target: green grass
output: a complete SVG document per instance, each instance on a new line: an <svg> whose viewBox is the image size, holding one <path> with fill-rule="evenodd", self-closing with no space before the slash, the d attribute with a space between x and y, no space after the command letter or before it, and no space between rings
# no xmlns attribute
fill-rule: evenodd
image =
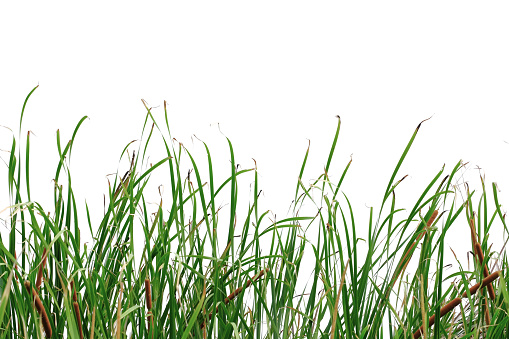
<svg viewBox="0 0 509 339"><path fill-rule="evenodd" d="M507 259L505 252L492 249L489 234L508 234L494 183L490 194L482 180L480 192L469 192L464 202L458 203L453 179L464 165L459 161L448 175L441 168L409 210L398 208L395 191L401 182L399 170L417 135L421 124L416 128L397 163L378 207L370 209L367 239L359 239L352 206L341 188L352 161L346 164L339 181L332 182L327 174L337 146L341 123L339 119L324 172L307 188L302 181L310 149L305 154L297 181L292 217L269 222L269 211L259 210L258 173L256 169L237 170L232 145L228 139L231 161L229 177L223 180L216 178L209 149L204 142L208 166L199 169L194 158L182 144L170 142L163 135L170 132L165 104L164 125L159 126L148 106L139 149L128 154L129 143L120 155L132 162L126 175L118 175L106 200L106 209L100 225L92 223L88 206L83 210L78 208L71 185L69 158L84 118L79 121L69 143L62 144L57 131L59 161L55 171L54 205L50 212L30 197L30 132L26 139L26 149L21 149L14 135L7 166L10 207L2 214L9 232L2 235L0 274L0 338L44 338L49 331L42 326L42 309L55 338L127 338L411 338L423 323L423 338L509 338L508 324ZM465 271L460 260L454 272L445 274L446 237L454 223L461 224L466 232L452 236L473 243L478 240L484 256L484 263L477 262ZM162 196L170 207L150 213L143 193L154 171L166 173L171 191ZM147 150L154 133L160 133L167 155L151 166L147 166ZM472 294L468 289L483 279L483 268L486 264L490 273L501 270L501 277L492 282L495 298L491 299L485 287ZM238 201L242 178L247 176L255 187L248 206ZM464 298L454 311L439 317L441 307L464 294ZM91 232L93 244L85 247L80 232ZM228 206L218 206L218 194L228 195ZM27 96L20 118L20 131L26 104L35 89ZM134 239L142 235L145 244L138 248ZM476 234L471 238L469 226L472 219ZM427 326L433 314L438 319L433 326ZM190 161L192 168L181 167L184 161ZM34 301L34 293L40 297L39 308ZM488 200L494 204L494 209L488 209ZM314 211L302 216L302 209ZM88 225L78 224L84 217ZM44 250L48 255L44 265ZM241 211L247 216L240 220Z"/></svg>

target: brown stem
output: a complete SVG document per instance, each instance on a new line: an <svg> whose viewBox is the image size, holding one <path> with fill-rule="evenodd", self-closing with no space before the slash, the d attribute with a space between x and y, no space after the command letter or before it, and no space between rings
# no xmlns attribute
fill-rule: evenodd
<svg viewBox="0 0 509 339"><path fill-rule="evenodd" d="M151 312L152 307L151 288L150 281L147 277L147 279L145 279L145 289L146 305L148 312L148 330L150 331L151 326L153 321L153 316Z"/></svg>
<svg viewBox="0 0 509 339"><path fill-rule="evenodd" d="M487 277L480 283L478 283L469 288L469 291L471 295L475 294L479 288L485 287L495 280L500 276L501 272L502 271L498 271L491 274ZM462 298L456 298L451 301L440 309L440 314L439 318L450 312L453 309L460 304L462 299L467 297L467 293L466 291L462 294ZM423 332L424 324L413 335L414 339L420 338ZM430 328L435 322L435 315L432 315L429 319L428 323Z"/></svg>
<svg viewBox="0 0 509 339"><path fill-rule="evenodd" d="M150 311L152 307L151 292L151 288L150 281L147 277L147 279L145 279L145 287L146 305L148 310Z"/></svg>
<svg viewBox="0 0 509 339"><path fill-rule="evenodd" d="M500 276L501 272L502 271L497 271L491 274L483 280L482 281L481 283L478 283L469 288L470 294L474 294L480 288L484 287L489 284L495 280ZM467 296L467 292L465 291L462 296L464 298L468 297ZM481 285L482 283L482 287Z"/></svg>
<svg viewBox="0 0 509 339"><path fill-rule="evenodd" d="M248 288L252 283L252 282L257 280L263 276L263 275L271 269L267 268L266 268L251 278L246 284L245 288ZM239 294L241 293L244 288L242 286L238 288L227 297L224 300L224 304L226 305L232 300ZM206 323L205 319L201 325L201 329L205 327L205 321ZM212 315L212 311L211 313L209 313L208 319L211 319ZM216 313L218 312L219 308L217 305L216 309Z"/></svg>
<svg viewBox="0 0 509 339"><path fill-rule="evenodd" d="M475 229L475 223L473 218L471 219L470 220L470 227L472 240L472 244L474 248L474 250L480 265L484 262L484 257L481 246L478 240L479 237L477 235ZM489 295L492 300L495 300L495 295L494 290L491 284L489 284L487 288L488 290ZM484 265L482 269L483 269L483 274L485 278L489 275L489 271L486 265Z"/></svg>
<svg viewBox="0 0 509 339"><path fill-rule="evenodd" d="M37 292L33 287L31 289L31 286L30 281L26 280L24 284L29 294L33 297L33 301L35 305L35 307L37 311L41 317L43 327L47 338L51 338L52 334L52 331L50 321L48 317L43 304Z"/></svg>
<svg viewBox="0 0 509 339"><path fill-rule="evenodd" d="M81 319L80 314L79 305L77 302L73 302L74 309L77 322L80 336L80 339L83 339L83 335Z"/></svg>
<svg viewBox="0 0 509 339"><path fill-rule="evenodd" d="M406 266L410 260L413 253L412 251L413 249L423 236L425 232L423 232L418 235L416 239L412 244L403 257L400 261L397 267L394 275L392 281L391 287L395 287L394 286L399 276L406 268ZM434 210L431 216L426 225L427 229L428 228L432 225L438 214L438 210ZM404 264L404 266L401 266L404 262L408 255L409 257L407 263Z"/></svg>
<svg viewBox="0 0 509 339"><path fill-rule="evenodd" d="M483 255L481 246L479 243L475 243L475 248L478 259L480 266L484 261L484 255ZM487 288L489 295L492 300L495 300L496 296L492 285L490 283L487 287ZM486 264L484 265L483 266L483 274L485 278L489 276L489 271Z"/></svg>
<svg viewBox="0 0 509 339"><path fill-rule="evenodd" d="M77 295L76 290L74 286L74 281L71 281L70 284L71 289L73 292L73 302L77 302Z"/></svg>
<svg viewBox="0 0 509 339"><path fill-rule="evenodd" d="M92 315L91 329L90 334L90 339L94 339L95 323L95 319L96 311L95 307L94 307Z"/></svg>
<svg viewBox="0 0 509 339"><path fill-rule="evenodd" d="M470 218L470 227L472 242L473 245L475 246L476 243L478 243L478 238L475 229L475 225L473 217L471 220Z"/></svg>
<svg viewBox="0 0 509 339"><path fill-rule="evenodd" d="M42 257L38 272L36 283L36 289L39 290L42 283L43 273L44 268L46 263L47 257L46 252L47 254L46 248L44 248Z"/></svg>

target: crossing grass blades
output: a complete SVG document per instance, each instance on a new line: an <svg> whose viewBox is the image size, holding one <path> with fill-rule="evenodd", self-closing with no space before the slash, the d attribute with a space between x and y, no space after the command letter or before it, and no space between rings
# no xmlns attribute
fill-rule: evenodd
<svg viewBox="0 0 509 339"><path fill-rule="evenodd" d="M15 135L6 164L10 205L0 215L5 225L0 248L0 338L282 338L497 338L509 337L506 251L492 249L489 234L508 234L495 184L488 190L481 179L482 190L469 192L466 199L459 203L454 199L457 187L452 183L464 164L459 161L449 174L440 169L410 209L398 208L395 191L404 177L398 172L422 125L417 126L396 165L378 206L369 208L369 224L358 225L346 194L339 192L352 162L348 160L334 183L329 177L334 152L337 146L341 123L340 117L324 171L309 186L302 183L310 147L305 152L296 187L292 216L281 220L270 220L270 213L259 209L258 173L256 168L237 170L231 141L226 139L230 153L230 176L219 180L215 175L211 152L203 142L208 168L198 168L196 161L183 145L165 137L170 131L165 103L163 125L159 126L147 105L140 148L128 154L129 143L120 155L130 160L130 167L124 176L118 176L108 193L102 222L92 223L88 206L83 210L75 200L69 164L73 144L79 141L78 131L85 119L79 121L69 142L62 144L57 131L58 161L54 178L54 207L44 206L31 199L30 186L34 166L46 165L30 163L30 131L26 136L26 146L22 150ZM472 243L474 263L468 271L459 260L459 269L445 273L446 240L449 235ZM143 193L154 171L166 172L168 192L162 195L170 207L163 210L162 204L151 214ZM155 130L161 135L167 155L148 167L146 150ZM250 191L238 180L250 175L253 195L248 204L239 204L238 191ZM85 248L81 234L88 230L93 237L93 244ZM218 194L230 196L228 205L219 207ZM464 229L464 234L449 234L453 223ZM136 248L133 238L144 234L143 248ZM36 88L26 98L21 114L20 129L28 100ZM307 215L300 215L303 205L315 211ZM367 239L359 239L358 233L367 227ZM248 216L243 220L237 219L241 209ZM88 225L78 224L79 217L86 217ZM182 167L185 158L193 168ZM496 206L488 209L488 200Z"/></svg>

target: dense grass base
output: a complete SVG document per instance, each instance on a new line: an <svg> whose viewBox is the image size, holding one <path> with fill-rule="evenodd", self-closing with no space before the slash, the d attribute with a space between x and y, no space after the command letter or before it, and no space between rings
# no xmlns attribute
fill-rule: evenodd
<svg viewBox="0 0 509 339"><path fill-rule="evenodd" d="M463 165L459 161L448 176L440 170L408 211L396 208L395 190L402 180L396 180L400 168L415 139L421 124L415 130L392 174L378 209L370 208L368 239L357 237L354 214L347 196L339 192L351 163L347 164L338 182L330 182L328 173L340 132L340 118L323 174L308 188L301 181L308 157L307 149L300 171L291 217L264 225L269 211L258 211L258 173L256 169L237 170L230 140L231 175L223 182L215 182L211 156L206 143L208 169L199 169L191 154L180 144L168 143L147 105L147 112L139 150L129 153L129 143L120 156L131 159L130 169L110 187L105 213L99 225L92 225L89 210L79 211L72 190L68 159L79 128L85 118L79 122L69 143L63 146L57 131L58 150L60 157L55 174L54 209L51 213L30 198L29 171L30 136L28 132L25 151L19 148L14 136L7 168L10 205L6 223L10 233L3 235L0 251L2 260L0 267L0 338L258 338L455 338L507 338L509 296L506 283L507 259L504 250L496 253L491 247L490 232L495 233L493 225L507 230L494 183L492 197L496 208L489 212L484 181L477 204L473 202L474 191L469 193L464 203L456 204L453 179ZM466 233L454 236L472 243L473 270L460 269L444 276L445 239L453 223L464 222ZM143 192L155 170L166 171L172 190L162 197L171 204L167 211L160 205L155 214L149 214ZM254 188L244 221L237 219L243 206L238 203L239 177L253 175ZM159 130L168 156L147 168L147 148L155 129ZM83 243L78 216L86 216L94 245L86 247ZM221 218L216 200L219 193L229 195L227 218ZM180 167L184 158L190 161L192 169ZM138 248L135 240L144 237L144 245ZM165 105L165 128L170 132ZM304 205L313 212L303 216Z"/></svg>

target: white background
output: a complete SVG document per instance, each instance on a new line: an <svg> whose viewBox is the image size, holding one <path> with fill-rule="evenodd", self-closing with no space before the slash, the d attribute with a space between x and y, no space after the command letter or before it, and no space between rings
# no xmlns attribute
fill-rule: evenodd
<svg viewBox="0 0 509 339"><path fill-rule="evenodd" d="M309 139L311 146L304 183L320 175L325 165L339 115L342 122L337 150L329 176L336 183L353 153L353 161L342 188L352 201L360 232L365 232L369 206L378 207L395 165L417 125L427 117L397 178L409 175L397 190L399 205L408 208L445 163L447 174L460 159L469 162L465 176L472 188L480 189L479 173L485 174L491 199L491 182L497 181L503 205L509 196L508 157L509 24L507 2L434 1L420 2L232 1L189 1L176 3L89 2L84 6L66 3L1 3L0 8L0 124L11 128L17 138L22 103L32 88L40 84L27 105L21 135L24 141L28 130L33 132L31 139L31 173L32 199L40 201L51 211L53 193L51 181L57 166L56 129L60 129L65 144L81 116L89 116L76 137L71 164L74 191L83 217L85 198L98 224L107 185L106 174L126 171L128 161L119 162L120 152L129 141L139 138L146 111L140 99L146 100L163 128L163 103L166 99L172 136L184 144L196 158L205 159L202 143L191 139L194 134L210 146L218 178L224 178L229 170L228 145L222 133L231 139L240 168L252 168L256 159L264 208L284 217L295 193L297 178ZM0 128L0 155L7 163L12 134L8 129ZM6 166L1 162L0 210L8 206ZM465 242L469 240L463 215L456 229L465 231ZM164 155L157 153L151 158L154 163ZM151 189L156 196L149 201L158 202L156 188ZM248 190L251 178L240 189ZM162 178L157 184L171 185ZM454 248L454 238L447 244ZM157 137L153 143L163 145Z"/></svg>

